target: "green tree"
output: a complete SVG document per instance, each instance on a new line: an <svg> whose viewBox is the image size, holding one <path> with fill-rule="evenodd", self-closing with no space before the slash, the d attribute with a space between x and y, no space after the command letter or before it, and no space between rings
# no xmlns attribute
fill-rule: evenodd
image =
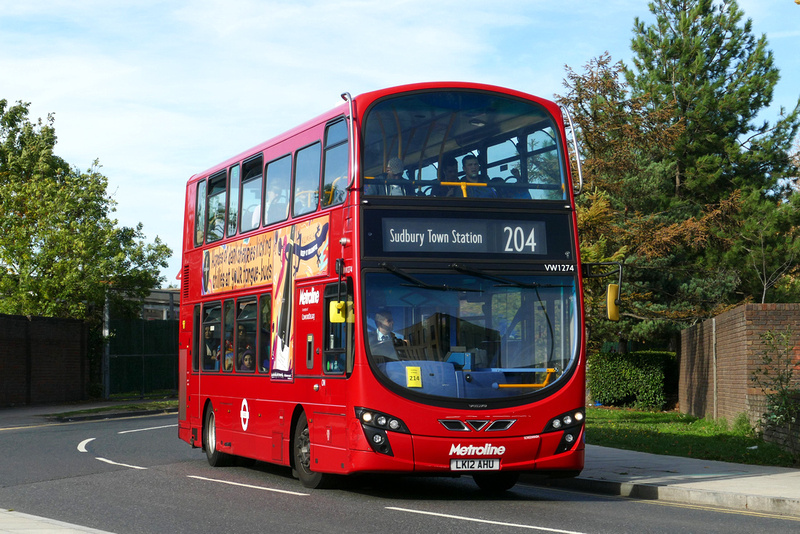
<svg viewBox="0 0 800 534"><path fill-rule="evenodd" d="M728 255L731 262L741 262L743 275L742 287L745 294L751 295L761 303L767 302L769 291L781 282L788 290L787 277L797 269L800 258L800 194L795 193L785 200L775 200L771 203L755 200L749 204L755 208L760 208L760 212L753 213L743 221L740 233ZM773 301L782 297L780 294L773 294ZM791 293L783 297L792 300ZM796 296L800 293L792 292Z"/></svg>
<svg viewBox="0 0 800 534"><path fill-rule="evenodd" d="M135 301L143 298L162 281L158 270L165 266L171 251L158 237L153 243L145 243L141 223L134 228L120 227L112 217L116 204L107 194L107 179L98 172L97 162L86 173L72 168L54 153L56 139L53 115L34 123L28 119L29 104L20 102L10 107L6 100L0 100L0 309L1 313L85 319L95 324L99 323L106 298L123 308L138 307Z"/></svg>
<svg viewBox="0 0 800 534"><path fill-rule="evenodd" d="M648 94L654 108L673 105L673 121L685 123L684 133L664 156L675 163L674 174L675 202L682 205L682 199L691 198L694 206L718 202L738 187L772 188L786 170L790 145L797 132L798 108L773 126L766 122L756 125L757 115L771 104L774 87L779 78L779 70L774 66L772 52L768 50L766 35L756 39L752 32L752 20L741 23L743 15L735 0L658 0L648 5L657 22L648 26L637 18L634 25L633 68L627 70L626 77L634 95Z"/></svg>
<svg viewBox="0 0 800 534"><path fill-rule="evenodd" d="M601 232L609 251L625 251L624 320L619 329L623 337L648 341L668 337L684 326L715 315L743 301L769 299L765 292L774 287L773 295L788 298L797 285L785 282L797 273L797 193L792 194L791 178L797 176L797 165L791 156L791 146L800 125L800 103L788 114L783 108L776 124L757 123L758 114L771 104L774 85L780 77L764 36L756 39L734 0L657 0L648 5L656 21L649 25L637 19L634 26L633 65L612 64L607 54L587 65L587 71L579 75L568 69L566 85L569 91L562 101L576 111L589 182L604 194L580 200L583 205L605 197L615 214L612 227Z"/></svg>
<svg viewBox="0 0 800 534"><path fill-rule="evenodd" d="M638 259L646 254L654 233L659 230L658 224L630 224L645 219L645 215L662 210L661 198L670 192L662 187L670 167L654 160L657 153L665 151L682 131L682 125L670 123L670 109L650 108L647 96L632 97L622 77L623 67L621 62L613 63L607 53L585 65L585 72L579 74L568 68L565 83L567 94L560 98L561 103L572 109L580 138L587 193L578 198L578 220L582 260L596 262L626 260L622 320L617 324L606 322L598 312L588 314L594 341L626 340L631 338L646 337L648 333L636 333L636 329L651 328L658 326L651 318L660 316L652 310L653 290L649 285L638 280L641 276ZM603 306L604 284L599 281L586 281L587 308L600 310Z"/></svg>
<svg viewBox="0 0 800 534"><path fill-rule="evenodd" d="M673 123L684 123L684 132L658 159L671 165L674 193L666 199L662 217L677 225L704 219L709 223L700 242L704 246L675 250L673 266L691 266L690 279L682 282L700 306L694 320L702 319L725 305L748 299L766 300L765 292L796 264L797 258L780 268L785 260L792 257L793 235L785 231L791 223L790 210L775 202L788 191L785 179L797 175L797 168L791 159L791 146L800 125L800 102L789 114L781 107L781 118L773 124L758 121L758 115L772 103L773 89L780 76L765 36L754 37L751 20L745 20L735 0L658 0L648 4L657 21L649 26L637 19L634 26L633 65L625 74L634 96L648 95L655 110L671 106ZM753 269L753 256L757 243L763 260L761 268ZM703 287L699 279L703 274L724 284Z"/></svg>

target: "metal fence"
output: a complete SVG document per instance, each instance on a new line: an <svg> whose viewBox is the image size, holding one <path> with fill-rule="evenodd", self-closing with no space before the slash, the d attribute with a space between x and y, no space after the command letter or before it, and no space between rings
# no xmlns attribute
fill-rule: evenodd
<svg viewBox="0 0 800 534"><path fill-rule="evenodd" d="M174 320L110 319L109 324L109 394L115 396L142 397L159 393L171 394L177 392L178 382L178 321Z"/></svg>

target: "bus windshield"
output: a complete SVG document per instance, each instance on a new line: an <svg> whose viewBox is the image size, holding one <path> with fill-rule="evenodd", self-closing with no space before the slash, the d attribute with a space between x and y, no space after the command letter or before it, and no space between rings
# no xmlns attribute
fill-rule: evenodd
<svg viewBox="0 0 800 534"><path fill-rule="evenodd" d="M450 399L494 399L526 396L557 384L577 359L578 312L574 278L566 276L496 275L481 272L411 273L387 265L383 272L370 272L365 275L367 349L370 360L378 375L397 389Z"/></svg>
<svg viewBox="0 0 800 534"><path fill-rule="evenodd" d="M370 196L482 198L529 200L565 200L567 194L565 170L559 147L560 141L553 119L544 107L532 102L485 92L449 90L422 92L381 100L368 111L364 124L364 162L363 193Z"/></svg>

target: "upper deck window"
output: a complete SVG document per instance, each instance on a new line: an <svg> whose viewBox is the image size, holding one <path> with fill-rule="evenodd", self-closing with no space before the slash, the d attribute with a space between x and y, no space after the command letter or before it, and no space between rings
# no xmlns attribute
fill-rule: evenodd
<svg viewBox="0 0 800 534"><path fill-rule="evenodd" d="M343 203L346 196L346 190L348 178L348 162L349 150L346 120L339 120L329 125L326 130L325 143L322 201L322 207Z"/></svg>
<svg viewBox="0 0 800 534"><path fill-rule="evenodd" d="M195 208L196 208L195 220L194 241L194 246L201 246L204 241L206 218L206 181L204 180L197 183Z"/></svg>
<svg viewBox="0 0 800 534"><path fill-rule="evenodd" d="M294 190L293 205L293 215L298 216L315 211L319 203L320 165L321 152L320 143L316 143L298 151L296 156Z"/></svg>
<svg viewBox="0 0 800 534"><path fill-rule="evenodd" d="M208 243L214 242L222 239L224 232L226 215L227 183L227 177L224 171L209 178L208 195L208 201L206 239Z"/></svg>
<svg viewBox="0 0 800 534"><path fill-rule="evenodd" d="M228 214L226 235L229 237L235 235L237 231L237 227L239 208L239 194L240 170L238 165L234 165L230 170L229 183L230 191L230 195L228 195Z"/></svg>
<svg viewBox="0 0 800 534"><path fill-rule="evenodd" d="M259 227L261 218L262 172L263 161L260 155L247 161L243 165L243 172L241 198L241 219L240 228L241 232L246 232Z"/></svg>
<svg viewBox="0 0 800 534"><path fill-rule="evenodd" d="M364 128L364 167L363 180L364 194L376 196L420 196L555 200L566 200L566 172L561 154L558 130L550 114L540 104L497 94L454 90L423 92L381 100L368 111Z"/></svg>
<svg viewBox="0 0 800 534"><path fill-rule="evenodd" d="M266 178L264 203L264 223L268 225L285 220L288 216L289 206L289 199L291 188L292 155L287 155L279 159L268 163L266 169Z"/></svg>

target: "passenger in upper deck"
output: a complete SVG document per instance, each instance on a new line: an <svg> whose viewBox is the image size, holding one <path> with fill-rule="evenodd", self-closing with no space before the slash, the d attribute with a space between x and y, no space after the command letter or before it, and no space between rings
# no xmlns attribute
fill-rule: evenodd
<svg viewBox="0 0 800 534"><path fill-rule="evenodd" d="M442 183L458 183L458 164L456 159L452 157L448 157L441 160L438 176L440 184L434 185L432 192L432 196L461 196L460 188L447 185L439 185Z"/></svg>
<svg viewBox="0 0 800 534"><path fill-rule="evenodd" d="M397 157L393 157L388 162L386 168L386 173L385 177L386 181L387 194L393 196L403 196L411 194L410 188L403 184L396 183L397 180L406 180L403 176L404 166L403 161Z"/></svg>
<svg viewBox="0 0 800 534"><path fill-rule="evenodd" d="M393 157L386 163L385 172L377 176L365 184L364 191L366 195L385 196L413 196L413 191L411 186L399 181L408 182L403 176L404 166L403 161L398 157Z"/></svg>
<svg viewBox="0 0 800 534"><path fill-rule="evenodd" d="M462 167L464 171L464 176L463 181L469 183L475 184L480 183L487 183L487 181L480 173L480 164L476 155L468 154L462 158ZM468 186L466 188L466 196L473 198L496 198L496 193L494 189L488 186ZM464 196L462 191L458 191L457 196Z"/></svg>
<svg viewBox="0 0 800 534"><path fill-rule="evenodd" d="M284 195L283 199L280 184L269 184L265 196L265 206L264 211L266 215L265 223L269 224L281 221L287 218L288 212L288 204Z"/></svg>
<svg viewBox="0 0 800 534"><path fill-rule="evenodd" d="M519 169L515 167L511 169L511 176L504 179L502 178L493 178L492 181L498 180L503 183L495 187L496 193L499 198L522 199L530 200L531 196L522 181Z"/></svg>

